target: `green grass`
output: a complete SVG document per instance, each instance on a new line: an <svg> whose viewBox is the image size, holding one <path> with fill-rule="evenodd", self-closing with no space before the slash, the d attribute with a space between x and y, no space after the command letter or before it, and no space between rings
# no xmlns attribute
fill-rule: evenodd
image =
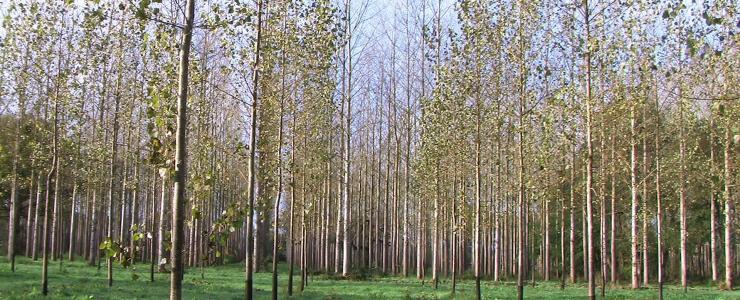
<svg viewBox="0 0 740 300"><path fill-rule="evenodd" d="M117 266L114 272L114 286L108 289L105 265L99 270L82 262L65 262L60 270L59 262L49 262L49 299L163 299L168 297L169 274L155 274L155 282L149 282L149 265L138 264L135 271ZM343 280L323 275L311 277L308 285L303 293L298 292L299 276L294 277L294 298L301 299L465 299L474 298L474 281L464 280L458 283L457 293L453 296L450 292L450 281L442 281L437 291L427 281L424 285L414 278L384 277L371 277L363 281ZM183 292L186 299L243 299L244 273L243 264L237 263L205 269L205 279L201 279L200 269L190 269L185 276ZM24 257L18 257L16 273L9 272L9 265L5 259L0 260L0 299L42 299L40 284L40 261L33 261ZM530 298L566 299L583 298L586 292L584 284L568 285L565 290L559 290L559 282L538 282L533 289L530 284L525 289L525 297ZM665 286L665 299L740 299L740 291L719 291L715 286L692 286L686 294L676 285ZM516 297L516 285L511 282L494 283L490 281L482 281L482 291L484 299L506 299ZM653 287L633 291L617 287L607 287L607 299L657 299L657 290ZM255 294L258 299L270 298L271 273L256 273L255 278ZM282 265L280 277L280 299L287 298L287 270ZM138 275L139 279L133 280L133 273Z"/></svg>

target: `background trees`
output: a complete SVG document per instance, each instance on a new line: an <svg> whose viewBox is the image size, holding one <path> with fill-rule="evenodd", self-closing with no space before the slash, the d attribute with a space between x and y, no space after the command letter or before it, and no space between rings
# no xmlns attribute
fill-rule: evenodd
<svg viewBox="0 0 740 300"><path fill-rule="evenodd" d="M287 261L301 269L301 290L313 273L341 273L345 276L364 276L371 272L406 275L411 268L422 281L429 271L436 288L441 277L460 278L470 271L477 281L518 279L518 284L554 279L589 280L589 295L594 296L597 283L630 279L633 288L653 282L718 280L731 289L736 272L735 220L738 100L737 17L732 3L719 0L700 4L596 1L413 1L381 4L368 1L253 1L193 4L196 14L187 19L179 8L185 1L99 1L55 3L15 1L0 6L3 17L0 64L0 196L3 200L3 249L11 258L17 253L54 260L82 256L95 266L102 258L129 266L144 262L162 273L179 264L202 267L246 258L247 277L270 262ZM187 99L177 86L180 33L193 21ZM177 130L178 106L187 103L191 122ZM176 146L179 134L188 134L187 148ZM176 172L176 162L187 163L187 172Z"/></svg>

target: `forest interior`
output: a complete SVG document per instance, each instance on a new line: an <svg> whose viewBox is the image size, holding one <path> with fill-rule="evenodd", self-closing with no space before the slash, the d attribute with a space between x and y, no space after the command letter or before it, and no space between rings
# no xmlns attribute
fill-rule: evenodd
<svg viewBox="0 0 740 300"><path fill-rule="evenodd" d="M740 1L729 0L1 0L0 11L0 299L504 299L508 298L709 299L740 299L736 285L740 265L736 206L738 199L740 136Z"/></svg>

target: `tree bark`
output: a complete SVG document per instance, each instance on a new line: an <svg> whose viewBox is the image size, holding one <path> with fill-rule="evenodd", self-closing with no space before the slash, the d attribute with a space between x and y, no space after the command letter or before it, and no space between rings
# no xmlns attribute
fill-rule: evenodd
<svg viewBox="0 0 740 300"><path fill-rule="evenodd" d="M343 251L342 274L345 277L349 275L350 244L348 235L349 217L348 215L350 207L349 208L351 173L350 174L351 164L351 112L352 108L351 104L352 96L352 48L351 43L352 37L350 13L351 0L346 0L345 4L346 16L347 44L345 47L348 62L347 71L347 90L345 91L346 105L346 124L344 129L345 141L343 165L344 167L342 180L343 190L342 198L343 214L344 221L342 230L343 236Z"/></svg>
<svg viewBox="0 0 740 300"><path fill-rule="evenodd" d="M15 260L16 236L18 220L18 215L20 211L18 200L18 175L19 153L20 142L22 138L21 127L25 113L25 86L22 86L18 89L18 115L15 119L15 138L13 146L12 155L11 190L9 205L8 240L7 249L7 257L10 262L10 266L11 272L15 272ZM31 206L29 200L29 212ZM24 81L26 76L22 76ZM26 64L24 58L24 67ZM23 85L25 82L19 83ZM31 190L29 187L29 194Z"/></svg>
<svg viewBox="0 0 740 300"><path fill-rule="evenodd" d="M295 137L297 133L296 126L296 116L297 112L293 112L292 123L291 148L290 167L291 167L290 178L290 183L289 226L289 236L286 248L289 252L288 257L289 260L288 265L289 270L288 273L288 297L292 296L293 290L293 286L294 258L295 254L294 245L295 245L294 238L294 232L295 230L294 225L295 203L295 177L296 173L295 154L296 149L295 144Z"/></svg>
<svg viewBox="0 0 740 300"><path fill-rule="evenodd" d="M60 125L59 116L59 104L60 100L59 95L59 83L58 80L54 99L53 130L52 166L47 176L47 180L46 184L47 190L45 197L44 214L44 223L42 249L42 293L44 296L48 295L48 261L49 249L48 245L49 241L49 190L51 177L54 176L55 187L54 188L54 202L57 203L59 188L59 174L58 170L59 164L59 129ZM57 79L60 77L61 71L61 59L59 59L59 63L57 65L58 74ZM54 222L55 216L52 216Z"/></svg>
<svg viewBox="0 0 740 300"><path fill-rule="evenodd" d="M278 236L279 215L280 201L283 186L282 183L283 172L282 163L283 126L284 103L285 97L285 66L281 70L281 94L279 116L278 145L277 149L278 161L278 185L276 194L274 207L273 234L272 268L272 299L277 300L278 296L278 273L277 269L278 253ZM282 62L284 65L285 61L284 52L283 53Z"/></svg>
<svg viewBox="0 0 740 300"><path fill-rule="evenodd" d="M159 215L159 220L157 238L157 258L158 272L162 273L166 272L165 244L165 240L164 238L166 230L166 222L165 220L167 215L166 212L166 198L167 200L166 192L169 186L167 179L169 177L166 170L159 170L162 181L161 186L160 202Z"/></svg>
<svg viewBox="0 0 740 300"><path fill-rule="evenodd" d="M637 156L636 135L635 104L631 102L630 107L630 166L631 194L631 216L630 220L631 238L631 286L633 290L639 288L639 280L638 271L640 266L638 257L637 224L638 205L637 176Z"/></svg>
<svg viewBox="0 0 740 300"><path fill-rule="evenodd" d="M574 202L575 200L575 187L576 153L576 149L575 140L573 140L571 155L570 190L570 240L569 252L570 272L570 280L571 284L576 283L575 258L575 212L574 214L575 206ZM575 131L573 136L575 137Z"/></svg>
<svg viewBox="0 0 740 300"><path fill-rule="evenodd" d="M715 195L716 191L716 187L714 177L716 175L715 162L715 137L714 133L715 129L714 118L714 113L710 111L710 129L709 127L710 135L709 141L710 151L710 175L709 173L710 188L710 257L712 281L717 281L718 277L717 262L717 223L716 216L717 212Z"/></svg>
<svg viewBox="0 0 740 300"><path fill-rule="evenodd" d="M646 286L649 284L649 267L648 234L648 208L647 204L648 194L648 168L647 135L647 131L643 130L642 136L643 134L642 143L643 147L642 152L643 159L642 168L643 177L642 182L643 191L642 196L642 257L643 269L642 273L643 277L643 285ZM648 105L643 105L642 128L646 128L647 124L647 110L645 109Z"/></svg>
<svg viewBox="0 0 740 300"><path fill-rule="evenodd" d="M184 230L186 183L188 169L187 166L188 118L187 114L189 74L189 59L193 29L193 24L195 16L195 0L188 0L186 6L185 25L183 30L179 54L178 83L177 128L175 162L175 174L174 191L171 205L172 209L172 246L171 256L172 270L170 278L170 300L178 300L182 298L182 281L184 273L183 253L184 249Z"/></svg>
<svg viewBox="0 0 740 300"><path fill-rule="evenodd" d="M612 283L616 282L617 278L616 243L615 245L616 229L616 191L615 150L615 138L610 136L610 187L611 191L610 196L611 207L610 226L610 265L611 269L610 274Z"/></svg>
<svg viewBox="0 0 740 300"><path fill-rule="evenodd" d="M256 160L257 118L259 77L260 57L262 34L262 29L263 7L267 5L268 0L258 0L257 5L257 15L256 26L257 32L255 44L255 59L253 67L252 90L250 143L249 176L249 198L247 208L247 231L246 246L245 273L245 299L249 300L253 300L253 270L254 266L253 239L254 232L253 228L254 214L254 209L256 194L256 170L255 168Z"/></svg>
<svg viewBox="0 0 740 300"><path fill-rule="evenodd" d="M725 284L727 289L732 290L735 268L735 253L734 249L735 245L734 236L734 231L735 206L731 188L734 179L732 160L735 154L735 150L729 125L725 130L724 161L724 190L725 212Z"/></svg>
<svg viewBox="0 0 740 300"><path fill-rule="evenodd" d="M34 170L32 170L29 179L29 191L28 204L26 224L26 230L25 237L26 235L25 252L25 256L30 257L31 255L31 249L33 234L32 228L33 226L33 217L32 213L33 213L35 207L33 202L34 188ZM39 188L37 185L36 187L37 191Z"/></svg>
<svg viewBox="0 0 740 300"><path fill-rule="evenodd" d="M662 232L662 210L660 178L661 171L660 156L660 117L657 115L655 126L654 140L655 146L655 186L657 218L656 222L657 232L656 236L657 242L657 277L659 293L659 300L663 300L663 266L664 262L663 257ZM660 102L657 96L657 84L656 82L655 107L657 112L660 107ZM612 183L612 194L614 194L614 183ZM612 144L612 153L614 148Z"/></svg>
<svg viewBox="0 0 740 300"><path fill-rule="evenodd" d="M587 274L588 282L588 297L595 300L595 296L594 259L595 261L593 242L593 203L592 198L593 174L593 152L591 126L591 66L590 31L590 10L588 0L584 0L585 21L586 33L586 40L587 50L585 54L586 68L586 143L587 150L586 169L586 216L587 226L588 266Z"/></svg>
<svg viewBox="0 0 740 300"><path fill-rule="evenodd" d="M679 104L679 170L679 193L680 205L679 209L680 217L680 254L681 260L680 264L681 274L681 284L685 293L687 290L687 266L688 262L687 245L686 201L685 178L685 172L686 168L685 163L685 151L686 145L684 129L684 116L683 99L679 99ZM679 98L681 97L681 90L679 90Z"/></svg>

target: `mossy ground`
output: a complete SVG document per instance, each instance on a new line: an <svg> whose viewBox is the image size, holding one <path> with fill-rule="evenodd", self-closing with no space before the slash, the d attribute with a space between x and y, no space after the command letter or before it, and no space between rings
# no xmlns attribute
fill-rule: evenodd
<svg viewBox="0 0 740 300"><path fill-rule="evenodd" d="M149 265L137 264L135 270L116 267L114 271L114 286L108 289L105 265L100 269L78 261L64 261L61 268L58 261L49 264L49 296L45 299L164 299L168 297L169 283L169 274L155 274L155 282L149 282ZM450 294L450 281L443 280L435 291L429 282L423 283L413 277L409 278L369 276L363 280L346 280L323 275L312 276L303 294L298 291L300 276L294 276L294 299L305 299L473 299L474 281L467 279L458 282L456 295ZM243 264L233 263L228 265L205 268L203 280L199 269L193 268L186 273L183 286L185 299L243 299L244 281ZM0 299L42 299L40 284L41 262L19 257L15 274L10 272L8 261L0 259ZM525 289L525 297L532 299L570 299L585 298L586 290L584 284L568 285L564 290L560 290L560 283L554 282L538 282L533 289L529 284ZM679 286L672 284L665 287L665 299L740 299L740 291L721 291L714 285L691 286L686 294ZM500 282L482 281L483 299L509 299L516 297L516 285L512 282ZM608 299L657 299L657 289L653 286L637 290L632 290L617 286L609 286L606 293ZM255 278L255 294L258 299L269 299L271 287L271 273L256 273ZM287 298L287 269L283 264L279 279L281 300Z"/></svg>

